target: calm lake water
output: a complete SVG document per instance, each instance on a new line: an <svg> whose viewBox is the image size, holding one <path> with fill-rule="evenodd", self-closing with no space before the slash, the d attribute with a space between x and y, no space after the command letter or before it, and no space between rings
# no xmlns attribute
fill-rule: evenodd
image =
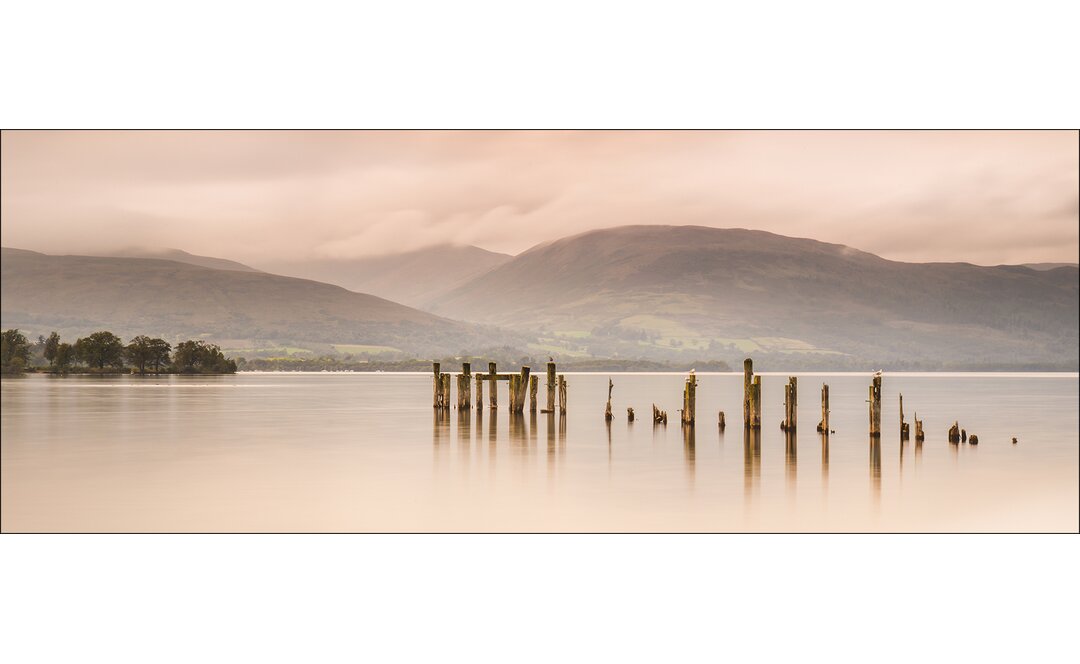
<svg viewBox="0 0 1080 664"><path fill-rule="evenodd" d="M603 417L608 375L568 374L568 414L509 416L505 381L500 383L500 411L432 413L430 374L311 374L279 373L208 377L53 377L33 375L2 380L2 526L4 531L1057 531L1079 530L1078 374L884 374L881 442L869 440L866 398L870 375L799 374L799 428L792 445L780 429L786 374L763 374L763 426L757 441L743 433L741 374L699 374L697 425L687 431L679 423L683 374L613 374L615 420L607 426ZM925 425L926 441L900 443L897 401L902 391L908 422L918 413ZM818 433L821 382L829 383L833 433L826 444ZM979 446L949 444L946 431L954 420L979 437ZM669 425L652 425L652 402L669 412ZM727 430L717 428L718 410L726 411ZM638 421L627 423L626 406L634 406Z"/></svg>

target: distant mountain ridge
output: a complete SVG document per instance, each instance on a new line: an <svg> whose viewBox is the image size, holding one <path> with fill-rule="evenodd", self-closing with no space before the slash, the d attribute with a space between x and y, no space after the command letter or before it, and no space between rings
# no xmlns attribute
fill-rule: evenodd
<svg viewBox="0 0 1080 664"><path fill-rule="evenodd" d="M332 283L354 291L373 294L411 306L425 308L448 291L484 274L511 259L509 255L493 252L474 246L440 245L419 250L389 255L350 259L323 259L267 262L262 266L270 272Z"/></svg>
<svg viewBox="0 0 1080 664"><path fill-rule="evenodd" d="M2 254L2 325L45 335L54 329L69 337L107 328L125 338L139 334L150 334L171 339L179 336L239 340L264 339L294 345L303 343L377 345L419 353L452 352L470 344L495 343L499 337L478 331L474 326L455 322L371 295L356 293L328 284L252 271L209 268L176 261L146 258L55 256L3 247Z"/></svg>
<svg viewBox="0 0 1080 664"><path fill-rule="evenodd" d="M1012 361L1069 366L1077 365L1078 276L1075 266L1039 271L1017 266L983 267L962 263L902 264L845 246L751 230L688 226L625 226L585 233L536 246L491 271L447 293L430 309L434 312L540 334L556 345L576 346L592 354L667 358L710 349L715 353L762 352L821 354L896 362L931 359L942 362Z"/></svg>
<svg viewBox="0 0 1080 664"><path fill-rule="evenodd" d="M129 247L103 252L95 252L89 255L102 257L147 258L169 260L215 269L255 272L261 271L238 262L226 259L195 255L179 249L171 248L147 248Z"/></svg>

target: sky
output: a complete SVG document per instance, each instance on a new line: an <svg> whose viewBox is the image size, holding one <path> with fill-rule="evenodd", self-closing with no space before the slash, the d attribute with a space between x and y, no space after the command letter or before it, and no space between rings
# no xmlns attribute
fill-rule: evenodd
<svg viewBox="0 0 1080 664"><path fill-rule="evenodd" d="M594 229L629 224L684 224L753 229L844 244L891 259L909 261L962 261L984 264L1079 261L1078 133L1041 131L844 132L840 131L586 131L158 132L4 131L0 139L0 240L4 246L54 253L97 253L129 247L166 247L253 263L379 255L454 242L514 254L542 242Z"/></svg>

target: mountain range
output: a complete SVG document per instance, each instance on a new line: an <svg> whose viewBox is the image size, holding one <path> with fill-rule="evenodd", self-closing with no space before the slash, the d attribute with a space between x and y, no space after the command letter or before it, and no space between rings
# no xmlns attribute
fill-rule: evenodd
<svg viewBox="0 0 1080 664"><path fill-rule="evenodd" d="M1076 265L978 266L965 263L909 263L892 261L845 246L751 230L687 226L621 226L558 239L511 257L474 247L443 247L372 259L265 264L257 267L174 251L163 258L55 256L3 249L3 325L32 331L110 329L120 333L197 334L244 348L266 345L335 351L386 349L419 356L507 345L538 356L664 360L724 360L736 366L747 354L763 359L765 369L970 368L1044 368L1077 370L1079 273ZM338 286L268 273L289 272L339 284Z"/></svg>

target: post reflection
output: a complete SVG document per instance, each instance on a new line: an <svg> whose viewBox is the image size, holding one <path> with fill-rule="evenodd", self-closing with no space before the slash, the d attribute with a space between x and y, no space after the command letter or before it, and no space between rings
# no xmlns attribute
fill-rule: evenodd
<svg viewBox="0 0 1080 664"><path fill-rule="evenodd" d="M466 409L459 409L458 414L457 439L461 454L466 458L470 455L472 439L471 430L471 412Z"/></svg>
<svg viewBox="0 0 1080 664"><path fill-rule="evenodd" d="M785 460L786 482L789 492L795 488L797 477L797 443L795 431L787 431L785 434Z"/></svg>
<svg viewBox="0 0 1080 664"><path fill-rule="evenodd" d="M509 440L511 451L520 456L528 454L528 440L525 425L525 419L523 414L511 412L509 416Z"/></svg>
<svg viewBox="0 0 1080 664"><path fill-rule="evenodd" d="M760 478L761 451L760 446L760 430L749 427L744 427L744 493L746 497L750 496L754 486Z"/></svg>
<svg viewBox="0 0 1080 664"><path fill-rule="evenodd" d="M822 482L823 488L827 488L829 469L829 438L827 434L823 433L821 436L821 455Z"/></svg>
<svg viewBox="0 0 1080 664"><path fill-rule="evenodd" d="M555 415L552 411L545 415L546 419L547 458L548 462L549 477L553 477L554 473L556 456Z"/></svg>
<svg viewBox="0 0 1080 664"><path fill-rule="evenodd" d="M684 452L688 478L692 487L695 475L696 459L696 440L695 427L691 424L684 424L682 427L683 432Z"/></svg>
<svg viewBox="0 0 1080 664"><path fill-rule="evenodd" d="M559 441L558 445L559 449L559 455L560 459L564 458L566 445L566 414L560 414L558 420L558 427Z"/></svg>
<svg viewBox="0 0 1080 664"><path fill-rule="evenodd" d="M436 466L440 463L444 450L448 449L449 445L449 414L440 408L433 408L433 437L434 459Z"/></svg>
<svg viewBox="0 0 1080 664"><path fill-rule="evenodd" d="M880 437L870 436L870 471L873 490L875 498L880 498L881 482L881 446Z"/></svg>

